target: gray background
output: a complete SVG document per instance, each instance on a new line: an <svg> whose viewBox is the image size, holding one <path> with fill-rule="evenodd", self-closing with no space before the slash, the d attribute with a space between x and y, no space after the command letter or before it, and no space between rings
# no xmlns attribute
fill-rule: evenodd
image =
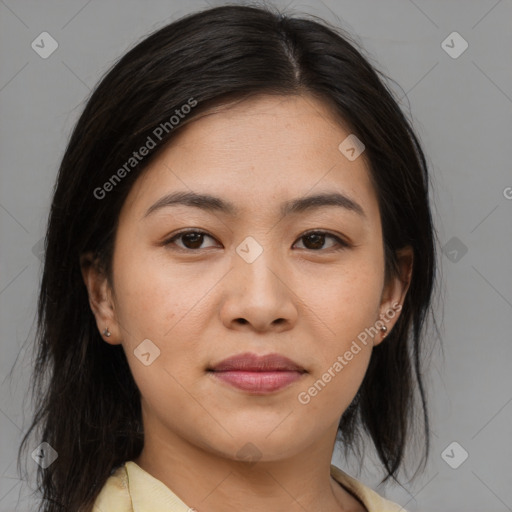
<svg viewBox="0 0 512 512"><path fill-rule="evenodd" d="M374 466L375 454L368 449L364 471L358 477L410 511L512 511L512 378L510 373L512 318L512 174L509 160L512 128L512 1L388 0L384 1L328 0L304 2L274 2L279 7L289 6L294 12L315 14L356 35L372 62L398 83L390 84L413 123L423 144L433 176L432 198L436 223L443 249L439 261L443 286L438 293L437 320L441 324L444 353L434 344L428 381L433 433L433 452L424 475L405 487L377 487L378 474ZM26 399L37 292L41 268L39 252L57 168L71 130L92 87L115 60L147 33L208 4L203 1L39 1L0 0L0 238L1 357L0 362L0 511L29 510L31 485L18 479L15 459L20 438L30 419L30 404ZM58 48L49 58L43 60L30 45L45 30L58 42ZM441 43L456 30L470 46L459 57L451 58ZM357 473L352 462L342 462L336 453L334 462ZM460 462L464 450L470 455L456 470L449 466ZM462 48L459 40L447 41L454 52ZM444 451L454 440L458 445Z"/></svg>

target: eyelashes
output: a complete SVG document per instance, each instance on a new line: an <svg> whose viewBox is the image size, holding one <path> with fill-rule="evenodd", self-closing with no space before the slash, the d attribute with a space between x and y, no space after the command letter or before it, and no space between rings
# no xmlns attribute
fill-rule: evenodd
<svg viewBox="0 0 512 512"><path fill-rule="evenodd" d="M350 244L338 236L327 231L319 230L310 230L300 236L294 244L302 240L307 240L307 244L313 245L313 248L307 247L303 242L304 249L314 252L320 252L337 251L350 248ZM181 252L198 252L206 248L201 246L206 238L216 240L211 235L204 231L197 229L191 229L182 231L165 240L162 245ZM334 241L334 246L322 248L328 238ZM176 244L176 241L181 241L182 245Z"/></svg>
<svg viewBox="0 0 512 512"><path fill-rule="evenodd" d="M198 245L198 241L202 242L205 236L213 240L214 238L206 232L199 230L195 229L193 230L188 230L180 232L164 242L164 246L175 245L175 240L182 240L187 236L187 243L194 245ZM201 248L195 247L182 247L178 246L179 249L196 251ZM191 235L195 235L195 237L191 237Z"/></svg>
<svg viewBox="0 0 512 512"><path fill-rule="evenodd" d="M334 250L339 250L349 248L350 244L342 239L338 236L326 231L318 230L307 232L299 237L298 240L309 239L309 242L313 241L313 245L318 245L319 240L322 246L325 239L329 239L334 240L335 243ZM314 251L319 253L318 249L309 249ZM333 247L329 247L331 248L326 249L333 249ZM306 246L305 249L308 249Z"/></svg>

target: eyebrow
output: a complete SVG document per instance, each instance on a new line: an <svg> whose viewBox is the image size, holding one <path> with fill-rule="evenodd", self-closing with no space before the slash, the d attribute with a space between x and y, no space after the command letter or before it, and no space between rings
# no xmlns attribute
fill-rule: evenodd
<svg viewBox="0 0 512 512"><path fill-rule="evenodd" d="M173 192L162 197L146 210L143 219L161 208L181 205L198 208L205 211L212 211L227 214L225 215L235 216L239 213L239 209L232 203L211 195L192 192ZM364 218L366 218L364 210L356 201L341 193L334 192L332 193L322 193L307 196L287 201L282 204L280 210L283 217L290 214L300 213L328 206L332 206L339 207L354 212Z"/></svg>

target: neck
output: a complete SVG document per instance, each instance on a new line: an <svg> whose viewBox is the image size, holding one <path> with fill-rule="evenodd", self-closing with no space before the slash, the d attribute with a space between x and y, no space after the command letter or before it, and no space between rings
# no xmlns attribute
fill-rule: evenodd
<svg viewBox="0 0 512 512"><path fill-rule="evenodd" d="M146 441L143 450L134 462L173 491L183 502L198 512L237 512L241 510L253 512L268 512L272 510L286 510L290 512L300 512L318 510L325 512L357 512L366 510L359 501L330 476L330 470L333 442L336 431L326 433L326 437L310 446L307 450L279 460L268 461L254 450L253 462L235 460L210 451L204 450L168 430L157 432L154 428L150 436L146 430ZM251 444L245 450L251 456Z"/></svg>

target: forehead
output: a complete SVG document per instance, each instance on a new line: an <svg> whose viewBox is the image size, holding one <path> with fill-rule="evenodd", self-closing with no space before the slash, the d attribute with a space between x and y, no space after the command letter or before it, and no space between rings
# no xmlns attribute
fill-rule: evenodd
<svg viewBox="0 0 512 512"><path fill-rule="evenodd" d="M215 108L184 125L168 145L149 166L133 186L124 206L141 220L149 207L165 194L175 191L205 193L224 198L235 205L238 213L280 209L283 202L301 196L328 191L339 192L365 205L364 209L371 216L377 214L377 203L364 153L351 162L338 148L351 131L337 120L328 105L310 96L258 96L251 99Z"/></svg>

